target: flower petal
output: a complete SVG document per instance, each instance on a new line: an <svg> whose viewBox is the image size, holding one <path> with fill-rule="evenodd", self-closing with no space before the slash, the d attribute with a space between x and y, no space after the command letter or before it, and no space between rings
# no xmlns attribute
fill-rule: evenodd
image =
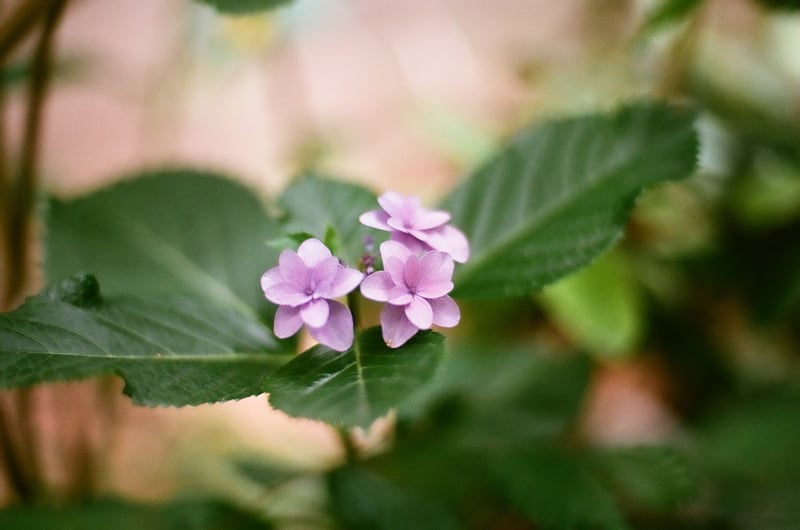
<svg viewBox="0 0 800 530"><path fill-rule="evenodd" d="M444 252L434 251L430 251L422 256L419 260L417 265L417 269L418 276L414 290L415 293L428 299L441 297L450 292L454 286L451 280L453 275L454 267L453 259Z"/></svg>
<svg viewBox="0 0 800 530"><path fill-rule="evenodd" d="M436 228L449 222L451 218L450 214L448 212L436 210L427 210L423 209L419 211L413 223L413 227L418 230L426 230Z"/></svg>
<svg viewBox="0 0 800 530"><path fill-rule="evenodd" d="M378 271L367 276L361 283L361 292L363 296L369 299L381 302L387 301L389 293L395 286L389 274L383 271Z"/></svg>
<svg viewBox="0 0 800 530"><path fill-rule="evenodd" d="M332 256L331 252L322 242L315 238L311 238L304 241L299 247L297 251L298 256L304 261L309 268L313 267L324 260Z"/></svg>
<svg viewBox="0 0 800 530"><path fill-rule="evenodd" d="M288 249L281 252L279 259L279 266L282 275L286 282L292 283L303 289L308 285L308 281L310 277L310 272L309 268L300 256L293 251Z"/></svg>
<svg viewBox="0 0 800 530"><path fill-rule="evenodd" d="M403 286L399 286L393 288L388 294L388 303L395 305L400 305L404 306L410 303L413 295L409 292L407 288Z"/></svg>
<svg viewBox="0 0 800 530"><path fill-rule="evenodd" d="M356 269L345 267L340 265L337 269L326 291L318 290L318 293L326 298L337 298L345 295L357 288L364 278L364 274Z"/></svg>
<svg viewBox="0 0 800 530"><path fill-rule="evenodd" d="M433 312L433 324L443 327L454 327L460 322L460 310L458 306L452 298L448 296L444 296L439 298L428 300Z"/></svg>
<svg viewBox="0 0 800 530"><path fill-rule="evenodd" d="M359 217L359 222L369 227L388 231L392 230L387 223L389 216L384 210L374 210L363 213Z"/></svg>
<svg viewBox="0 0 800 530"><path fill-rule="evenodd" d="M402 307L389 305L385 305L380 316L383 338L389 348L396 348L401 346L417 333L418 328L408 320Z"/></svg>
<svg viewBox="0 0 800 530"><path fill-rule="evenodd" d="M421 239L412 234L397 231L393 231L391 235L391 240L403 246L412 254L419 254L433 249ZM414 233L423 233L425 232L413 230Z"/></svg>
<svg viewBox="0 0 800 530"><path fill-rule="evenodd" d="M311 300L311 296L300 290L298 286L292 283L281 283L271 287L265 291L265 297L270 301L277 304L297 307Z"/></svg>
<svg viewBox="0 0 800 530"><path fill-rule="evenodd" d="M404 310L406 316L410 322L420 329L429 329L433 322L433 312L431 306L425 298L415 295L409 304L405 306Z"/></svg>
<svg viewBox="0 0 800 530"><path fill-rule="evenodd" d="M280 306L275 315L273 331L276 337L281 338L286 338L297 333L302 326L303 322L298 309L287 306Z"/></svg>
<svg viewBox="0 0 800 530"><path fill-rule="evenodd" d="M304 323L310 327L321 327L326 323L329 317L329 301L322 299L316 299L300 307L300 314Z"/></svg>
<svg viewBox="0 0 800 530"><path fill-rule="evenodd" d="M329 291L337 271L342 266L337 258L332 256L322 260L314 266L311 270L310 280L309 284L312 288L314 293L325 298L330 298L325 294Z"/></svg>
<svg viewBox="0 0 800 530"><path fill-rule="evenodd" d="M265 272L262 276L260 282L262 290L265 294L269 288L281 283L285 282L281 272L280 267L273 267Z"/></svg>
<svg viewBox="0 0 800 530"><path fill-rule="evenodd" d="M380 248L384 269L391 277L395 285L404 285L404 279L403 270L407 261L413 254L407 247L400 243L390 240L381 244Z"/></svg>
<svg viewBox="0 0 800 530"><path fill-rule="evenodd" d="M377 201L382 208L388 213L390 217L394 217L402 219L410 214L414 214L415 210L419 208L419 198L412 196L408 197L396 192L388 191L378 197Z"/></svg>
<svg viewBox="0 0 800 530"><path fill-rule="evenodd" d="M352 346L354 337L354 328L352 315L349 309L341 303L334 301L328 302L330 310L328 320L322 327L309 327L308 330L312 337L320 343L338 351L345 351Z"/></svg>
<svg viewBox="0 0 800 530"><path fill-rule="evenodd" d="M469 258L469 244L467 238L461 231L450 225L445 225L428 232L424 241L434 249L448 253L456 262L465 263Z"/></svg>

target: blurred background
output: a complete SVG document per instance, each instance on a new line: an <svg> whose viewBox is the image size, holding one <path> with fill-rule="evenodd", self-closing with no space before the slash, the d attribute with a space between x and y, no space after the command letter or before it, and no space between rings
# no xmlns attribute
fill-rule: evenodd
<svg viewBox="0 0 800 530"><path fill-rule="evenodd" d="M698 172L690 180L649 190L638 204L623 244L590 267L529 300L518 300L497 308L496 334L526 335L551 347L586 350L595 363L581 411L580 429L595 444L620 445L681 440L720 421L723 432L709 435L725 476L765 481L771 501L756 502L737 528L778 528L757 521L800 522L800 487L795 479L770 475L775 458L797 471L797 455L778 440L799 440L800 416L796 394L800 373L800 20L795 3L746 0L403 0L298 0L268 13L231 17L194 2L73 0L58 28L56 64L42 132L41 187L62 198L85 194L146 167L174 165L216 169L253 186L268 200L307 167L381 191L391 188L435 202L522 125L535 120L603 109L646 95L697 105L702 146ZM236 452L251 452L301 468L322 469L343 458L337 434L324 425L290 419L269 409L263 396L234 403L177 410L136 409L120 396L109 418L92 414L108 394L97 389L112 382L52 386L37 391L30 408L47 480L56 489L76 489L74 461L96 454L93 491L146 500L159 499L187 487L216 490L241 502L253 502L259 493L214 461ZM11 154L21 146L25 104L24 48L8 60L4 72L6 134ZM487 313L466 306L465 321ZM773 452L768 463L744 460ZM16 3L4 1L0 15Z"/></svg>

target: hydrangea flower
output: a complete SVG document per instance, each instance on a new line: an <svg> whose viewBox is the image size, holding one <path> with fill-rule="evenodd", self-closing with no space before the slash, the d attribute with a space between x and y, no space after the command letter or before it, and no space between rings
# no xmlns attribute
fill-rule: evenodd
<svg viewBox="0 0 800 530"><path fill-rule="evenodd" d="M454 267L453 259L446 253L434 250L418 255L399 242L389 240L380 245L380 250L385 270L376 272L366 277L361 284L361 293L367 298L381 302L387 302L380 314L383 338L389 347L396 348L404 344L419 330L430 329L432 325L447 327L454 327L460 321L460 310L452 298L447 295L453 288L452 278Z"/></svg>
<svg viewBox="0 0 800 530"><path fill-rule="evenodd" d="M382 209L367 212L358 217L361 223L370 227L391 232L392 239L401 243L416 253L432 250L448 253L456 262L463 263L469 259L469 245L464 233L448 224L451 218L448 212L423 208L418 197L404 195L391 191L383 194L377 200Z"/></svg>
<svg viewBox="0 0 800 530"><path fill-rule="evenodd" d="M351 312L345 305L335 300L354 290L364 277L363 273L343 265L321 241L312 238L302 242L297 251L285 250L280 254L279 265L266 271L261 278L261 286L267 300L279 305L274 322L274 334L281 339L297 333L304 324L315 340L338 351L345 351L353 344L354 326Z"/></svg>

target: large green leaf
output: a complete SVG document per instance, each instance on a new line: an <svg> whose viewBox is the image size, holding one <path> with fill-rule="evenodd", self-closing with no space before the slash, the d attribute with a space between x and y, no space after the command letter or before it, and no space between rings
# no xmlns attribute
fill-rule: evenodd
<svg viewBox="0 0 800 530"><path fill-rule="evenodd" d="M344 467L329 473L328 480L334 514L343 528L354 530L405 530L409 529L422 530L444 530L460 528L453 515L432 499L404 489L367 470L354 467Z"/></svg>
<svg viewBox="0 0 800 530"><path fill-rule="evenodd" d="M332 244L334 253L352 266L356 266L365 251L365 237L375 235L373 231L360 224L358 218L361 213L378 208L376 196L366 188L353 184L335 181L310 174L303 176L291 184L283 193L279 199L279 203L285 214L283 229L285 233L308 233L324 241L330 227L335 231L336 239Z"/></svg>
<svg viewBox="0 0 800 530"><path fill-rule="evenodd" d="M67 507L15 506L0 510L0 526L5 530L85 530L114 528L116 530L197 530L234 529L250 530L270 528L269 524L250 515L214 500L198 499L181 499L162 504L144 504L112 499L107 499Z"/></svg>
<svg viewBox="0 0 800 530"><path fill-rule="evenodd" d="M45 268L49 283L83 272L91 272L97 276L106 294L133 294L137 296L161 296L165 293L186 293L207 298L215 303L233 307L250 314L255 308L270 309L259 288L259 279L263 271L277 263L277 253L265 243L277 235L277 223L268 217L256 196L244 187L214 174L185 170L163 170L139 175L85 197L69 201L51 200L47 217L46 256Z"/></svg>
<svg viewBox="0 0 800 530"><path fill-rule="evenodd" d="M118 374L126 381L125 391L136 403L148 405L187 405L241 398L260 393L263 381L273 369L287 360L286 356L272 353L280 349L267 327L231 309L213 307L202 299L185 297L144 300L124 296L101 298L95 277L79 276L67 280L28 300L20 309L0 316L0 388L24 386L40 382L75 379L104 374Z"/></svg>
<svg viewBox="0 0 800 530"><path fill-rule="evenodd" d="M527 294L587 264L619 238L638 193L646 185L687 176L695 166L697 143L692 113L656 103L643 103L626 107L612 115L598 114L550 122L521 132L499 156L487 163L455 190L443 205L452 212L454 225L464 230L473 247L470 261L458 269L455 276L456 296L488 298Z"/></svg>
<svg viewBox="0 0 800 530"><path fill-rule="evenodd" d="M316 346L296 357L272 374L263 387L270 395L270 404L292 415L316 419L340 426L367 426L374 420L400 404L432 378L444 352L444 336L430 331L422 331L401 348L391 349L383 342L380 329L376 327L361 332L352 348L344 352L338 352L324 346Z"/></svg>
<svg viewBox="0 0 800 530"><path fill-rule="evenodd" d="M221 13L233 15L240 15L258 12L276 8L289 4L293 0L195 0L211 6Z"/></svg>

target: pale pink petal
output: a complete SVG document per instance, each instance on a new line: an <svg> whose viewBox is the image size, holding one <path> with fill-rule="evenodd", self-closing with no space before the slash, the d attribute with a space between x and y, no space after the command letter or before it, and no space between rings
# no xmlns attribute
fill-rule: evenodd
<svg viewBox="0 0 800 530"><path fill-rule="evenodd" d="M283 277L286 281L297 285L302 288L307 286L310 275L310 270L304 261L298 254L291 250L283 250L279 257L279 266Z"/></svg>
<svg viewBox="0 0 800 530"><path fill-rule="evenodd" d="M396 217L392 217L387 220L387 224L392 230L396 230L402 232L408 232L414 227L409 221Z"/></svg>
<svg viewBox="0 0 800 530"><path fill-rule="evenodd" d="M327 321L329 317L329 301L322 299L316 299L300 307L300 314L304 323L310 327L319 327L324 325Z"/></svg>
<svg viewBox="0 0 800 530"><path fill-rule="evenodd" d="M329 291L336 274L341 265L338 258L332 256L324 259L315 265L311 270L311 279L309 283L315 293L326 298L328 297L325 293Z"/></svg>
<svg viewBox="0 0 800 530"><path fill-rule="evenodd" d="M320 241L314 238L310 238L303 242L299 247L297 253L299 255L309 268L313 267L324 260L332 256L331 251Z"/></svg>
<svg viewBox="0 0 800 530"><path fill-rule="evenodd" d="M419 259L418 266L418 272L419 276L415 288L415 292L421 296L428 298L437 298L445 295L453 289L452 277L454 269L454 264L452 258L448 255L442 252L436 251L432 251L425 254Z"/></svg>
<svg viewBox="0 0 800 530"><path fill-rule="evenodd" d="M387 302L393 305L400 305L404 306L411 302L412 298L412 295L405 286L396 286L388 293L388 297Z"/></svg>
<svg viewBox="0 0 800 530"><path fill-rule="evenodd" d="M359 217L359 221L366 226L382 230L390 231L391 227L386 223L389 219L389 215L382 210L374 210L361 214Z"/></svg>
<svg viewBox="0 0 800 530"><path fill-rule="evenodd" d="M281 338L286 338L297 333L302 326L303 322L298 309L287 306L280 306L276 312L273 331L276 337Z"/></svg>
<svg viewBox="0 0 800 530"><path fill-rule="evenodd" d="M394 217L403 218L406 213L418 206L419 200L414 201L415 197L407 197L394 191L388 191L378 197L377 201L382 208L388 213L390 217Z"/></svg>
<svg viewBox="0 0 800 530"><path fill-rule="evenodd" d="M448 296L444 296L439 298L428 300L433 312L433 324L443 327L454 327L460 322L460 310L458 306L452 298Z"/></svg>
<svg viewBox="0 0 800 530"><path fill-rule="evenodd" d="M408 320L402 307L389 305L385 305L380 316L383 338L389 348L396 348L401 346L417 333L418 328Z"/></svg>
<svg viewBox="0 0 800 530"><path fill-rule="evenodd" d="M345 295L357 288L364 277L363 273L355 269L338 265L334 275L324 284L319 284L316 292L321 296L328 298L337 298Z"/></svg>
<svg viewBox="0 0 800 530"><path fill-rule="evenodd" d="M381 256L384 261L390 258L394 258L404 263L408 258L410 256L414 254L408 247L401 242L390 240L383 242L380 246L380 250Z"/></svg>
<svg viewBox="0 0 800 530"><path fill-rule="evenodd" d="M414 228L420 230L424 230L436 228L449 222L451 217L449 213L444 211L425 210L421 210L417 216L413 223Z"/></svg>
<svg viewBox="0 0 800 530"><path fill-rule="evenodd" d="M272 302L281 305L287 305L296 307L306 303L311 299L311 296L300 290L297 285L290 283L280 283L269 288L264 293L267 299Z"/></svg>
<svg viewBox="0 0 800 530"><path fill-rule="evenodd" d="M282 275L279 267L273 267L265 272L262 276L260 282L262 290L266 293L268 289L280 283L284 283L285 281Z"/></svg>
<svg viewBox="0 0 800 530"><path fill-rule="evenodd" d="M412 234L397 231L393 231L391 235L391 240L403 246L408 250L410 254L419 254L432 249L432 248L423 241ZM413 234L419 231L412 231Z"/></svg>
<svg viewBox="0 0 800 530"><path fill-rule="evenodd" d="M413 296L411 302L405 306L405 314L411 323L420 329L429 329L433 322L433 314L432 309L427 300L419 296Z"/></svg>
<svg viewBox="0 0 800 530"><path fill-rule="evenodd" d="M309 327L308 330L312 337L320 343L338 351L345 351L352 346L354 337L354 328L352 316L349 309L341 303L334 301L328 302L330 309L329 316L326 323L320 327Z"/></svg>
<svg viewBox="0 0 800 530"><path fill-rule="evenodd" d="M393 257L383 258L383 266L384 270L390 277L394 285L405 286L404 272L405 262Z"/></svg>
<svg viewBox="0 0 800 530"><path fill-rule="evenodd" d="M389 274L383 271L378 271L367 276L361 283L361 292L363 296L369 299L381 302L387 301L389 293L395 286Z"/></svg>
<svg viewBox="0 0 800 530"><path fill-rule="evenodd" d="M465 235L459 230L449 225L446 225L429 232L426 238L426 243L436 250L448 253L456 262L465 263L469 258L469 244Z"/></svg>

